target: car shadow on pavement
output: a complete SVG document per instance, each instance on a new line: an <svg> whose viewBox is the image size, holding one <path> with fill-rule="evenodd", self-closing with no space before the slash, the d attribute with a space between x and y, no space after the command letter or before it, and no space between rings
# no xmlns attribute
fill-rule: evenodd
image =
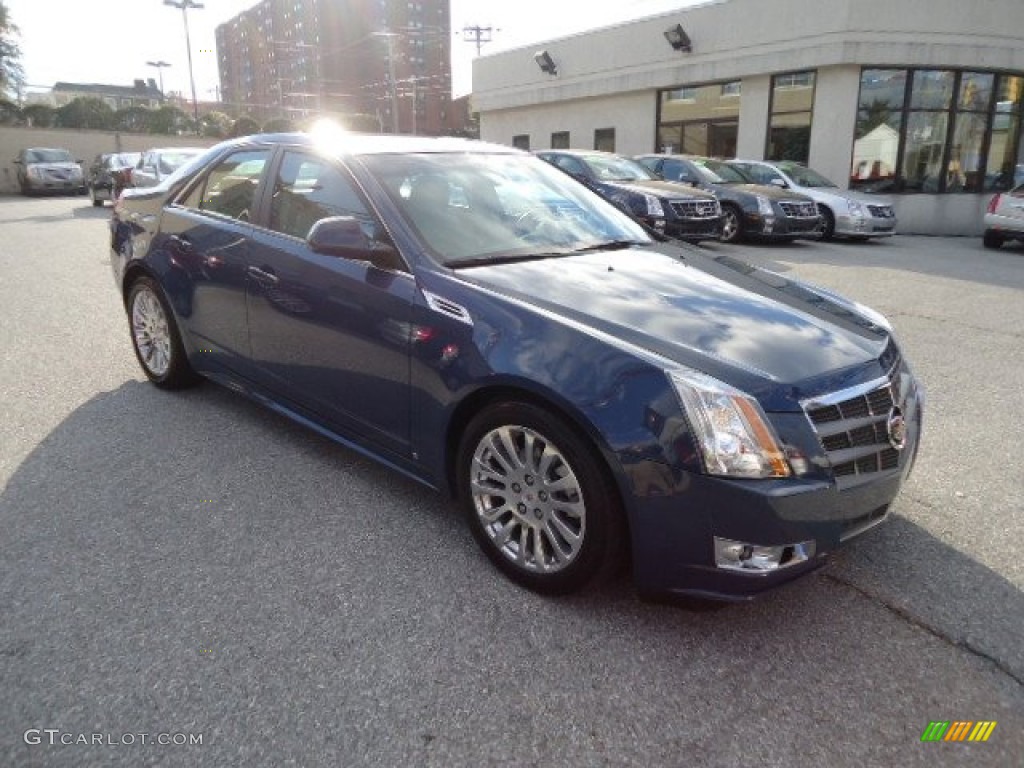
<svg viewBox="0 0 1024 768"><path fill-rule="evenodd" d="M854 764L934 765L918 739L930 719L989 719L1001 722L986 755L1009 764L1024 748L1024 595L1007 579L899 516L855 542L826 569L754 602L704 614L638 601L627 577L604 588L565 598L544 598L517 588L493 569L448 501L417 484L218 386L171 394L132 380L77 407L16 465L0 497L0 614L0 680L13 695L0 702L0 721L12 735L36 726L88 731L157 731L190 723L218 734L188 761L193 765L279 764L300 754L373 755L375 764L427 764L427 749L455 750L457 764L487 764L496 738L515 755L532 748L532 763L679 765L691 755L714 755L714 764L735 764L760 743L776 764L825 764L837 748ZM11 765L31 762L21 740L6 753ZM109 751L105 765L139 764L127 751Z"/></svg>
<svg viewBox="0 0 1024 768"><path fill-rule="evenodd" d="M112 209L109 205L99 206L93 206L90 202L88 205L75 207L72 211L72 216L77 219L95 219L110 220L112 213Z"/></svg>

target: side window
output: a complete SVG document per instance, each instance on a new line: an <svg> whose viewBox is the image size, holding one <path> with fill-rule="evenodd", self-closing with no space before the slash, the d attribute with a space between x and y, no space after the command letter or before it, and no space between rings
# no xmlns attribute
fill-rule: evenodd
<svg viewBox="0 0 1024 768"><path fill-rule="evenodd" d="M269 156L269 150L251 150L232 154L217 164L207 176L203 193L199 206L200 210L244 221L250 221L257 186Z"/></svg>
<svg viewBox="0 0 1024 768"><path fill-rule="evenodd" d="M257 185L269 156L269 150L252 150L234 153L221 161L195 186L179 202L183 207L217 214L244 221L250 221Z"/></svg>
<svg viewBox="0 0 1024 768"><path fill-rule="evenodd" d="M586 170L581 161L574 157L567 155L559 155L554 158L555 164L567 172L575 176L586 177L587 175Z"/></svg>
<svg viewBox="0 0 1024 768"><path fill-rule="evenodd" d="M369 238L375 238L374 218L349 179L342 171L325 159L295 152L286 153L275 181L270 213L270 229L305 240L314 223L324 218L336 216L351 216L362 222Z"/></svg>
<svg viewBox="0 0 1024 768"><path fill-rule="evenodd" d="M662 166L661 173L665 179L674 181L687 180L690 175L684 165L680 162L676 160L665 160Z"/></svg>

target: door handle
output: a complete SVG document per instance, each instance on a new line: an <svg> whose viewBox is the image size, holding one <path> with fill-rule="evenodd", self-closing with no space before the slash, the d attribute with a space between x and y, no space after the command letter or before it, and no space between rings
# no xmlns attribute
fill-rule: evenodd
<svg viewBox="0 0 1024 768"><path fill-rule="evenodd" d="M278 285L279 279L270 267L258 268L260 267L249 266L246 271L253 279L262 284L269 285Z"/></svg>
<svg viewBox="0 0 1024 768"><path fill-rule="evenodd" d="M193 244L187 237L178 235L171 235L169 238L169 242L180 251L185 253L193 251Z"/></svg>

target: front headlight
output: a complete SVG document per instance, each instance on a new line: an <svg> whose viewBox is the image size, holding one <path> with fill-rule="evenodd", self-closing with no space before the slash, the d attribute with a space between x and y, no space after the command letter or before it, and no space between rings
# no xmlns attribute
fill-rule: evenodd
<svg viewBox="0 0 1024 768"><path fill-rule="evenodd" d="M853 200L848 200L848 208L851 216L862 217L864 216L864 209L862 205L858 202Z"/></svg>
<svg viewBox="0 0 1024 768"><path fill-rule="evenodd" d="M764 216L772 216L774 212L770 200L764 196L758 195L756 197L759 213Z"/></svg>
<svg viewBox="0 0 1024 768"><path fill-rule="evenodd" d="M662 217L665 215L664 210L660 201L657 197L645 193L644 196L648 216Z"/></svg>
<svg viewBox="0 0 1024 768"><path fill-rule="evenodd" d="M746 478L788 477L791 471L772 429L757 401L748 395L710 376L692 370L674 369L667 372L687 415L708 474Z"/></svg>

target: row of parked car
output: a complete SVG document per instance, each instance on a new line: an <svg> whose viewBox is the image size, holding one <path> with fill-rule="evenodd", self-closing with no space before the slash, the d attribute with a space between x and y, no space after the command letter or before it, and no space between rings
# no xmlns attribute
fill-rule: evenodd
<svg viewBox="0 0 1024 768"><path fill-rule="evenodd" d="M547 150L536 153L656 230L692 242L713 239L735 242L743 240L791 240L799 238L829 239L839 236L855 239L892 236L898 223L890 201L842 189L821 175L798 163L736 160L723 161L704 157L680 155L643 155L632 159L611 153L583 150Z"/></svg>
<svg viewBox="0 0 1024 768"><path fill-rule="evenodd" d="M75 159L67 149L36 147L21 150L15 160L17 180L22 194L28 195L47 192L68 192L80 194L90 194L93 206L100 207L108 200L115 200L123 189L130 187L144 187L156 185L190 159L203 152L203 148L181 147L155 148L140 152L103 153L96 155L88 171L83 171L83 161Z"/></svg>

